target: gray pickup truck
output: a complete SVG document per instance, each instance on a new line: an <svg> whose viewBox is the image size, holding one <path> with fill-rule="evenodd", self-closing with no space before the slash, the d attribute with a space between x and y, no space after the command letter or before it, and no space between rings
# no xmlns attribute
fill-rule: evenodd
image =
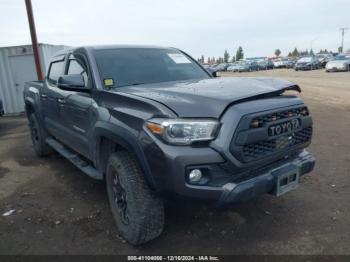
<svg viewBox="0 0 350 262"><path fill-rule="evenodd" d="M265 193L281 195L297 187L301 176L313 170L316 159L304 149L310 144L312 135L312 118L303 101L293 93L302 91L297 85L283 79L231 77L219 77L205 69L187 54L177 49L148 46L96 46L78 48L62 51L53 57L44 82L35 81L26 83L24 92L25 108L29 120L32 140L37 156L46 156L54 149L92 178L105 180L112 213L121 234L133 245L144 243L161 235L164 222L163 200L187 197L208 201L221 205L244 201Z"/></svg>

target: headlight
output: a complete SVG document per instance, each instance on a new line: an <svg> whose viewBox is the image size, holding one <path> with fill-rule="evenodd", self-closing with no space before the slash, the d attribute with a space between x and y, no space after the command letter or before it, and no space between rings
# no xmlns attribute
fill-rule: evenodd
<svg viewBox="0 0 350 262"><path fill-rule="evenodd" d="M215 120L207 119L152 119L147 122L147 128L154 134L159 136L169 143L173 144L184 145L188 145L198 141L207 141L215 139L219 126L219 122Z"/></svg>

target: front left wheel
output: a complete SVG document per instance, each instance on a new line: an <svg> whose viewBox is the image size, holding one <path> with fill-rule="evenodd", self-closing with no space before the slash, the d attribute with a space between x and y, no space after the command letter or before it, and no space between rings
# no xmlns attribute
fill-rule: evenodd
<svg viewBox="0 0 350 262"><path fill-rule="evenodd" d="M149 241L159 236L163 230L164 220L164 209L162 200L155 196L145 181L143 173L138 163L131 153L124 151L119 151L111 155L107 164L106 177L106 182L109 201L111 210L118 229L122 236L130 243L134 245L138 245Z"/></svg>

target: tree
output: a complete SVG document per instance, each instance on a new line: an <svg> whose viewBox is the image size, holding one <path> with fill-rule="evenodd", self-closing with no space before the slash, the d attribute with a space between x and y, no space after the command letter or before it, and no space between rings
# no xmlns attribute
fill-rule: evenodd
<svg viewBox="0 0 350 262"><path fill-rule="evenodd" d="M313 56L314 54L314 53L313 49L310 49L310 55Z"/></svg>
<svg viewBox="0 0 350 262"><path fill-rule="evenodd" d="M236 57L236 61L238 61L244 58L244 54L243 49L240 45L238 49L237 48Z"/></svg>
<svg viewBox="0 0 350 262"><path fill-rule="evenodd" d="M234 63L236 60L235 56L232 56L231 62Z"/></svg>
<svg viewBox="0 0 350 262"><path fill-rule="evenodd" d="M230 56L227 50L225 50L224 55L224 62L226 63L230 62L229 61Z"/></svg>
<svg viewBox="0 0 350 262"><path fill-rule="evenodd" d="M340 45L338 48L338 53L342 53L343 51L343 49Z"/></svg>
<svg viewBox="0 0 350 262"><path fill-rule="evenodd" d="M293 56L295 57L299 56L299 50L298 52L297 48L295 48L292 53Z"/></svg>
<svg viewBox="0 0 350 262"><path fill-rule="evenodd" d="M276 57L277 55L277 57L280 56L281 52L281 50L280 49L276 49L274 53Z"/></svg>
<svg viewBox="0 0 350 262"><path fill-rule="evenodd" d="M289 52L288 55L288 57L292 57L293 56L291 52Z"/></svg>
<svg viewBox="0 0 350 262"><path fill-rule="evenodd" d="M205 61L204 55L202 55L201 58L201 63L204 63Z"/></svg>

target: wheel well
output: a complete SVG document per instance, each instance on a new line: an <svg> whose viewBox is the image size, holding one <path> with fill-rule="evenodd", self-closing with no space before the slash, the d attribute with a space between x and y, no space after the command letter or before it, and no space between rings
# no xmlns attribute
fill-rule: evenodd
<svg viewBox="0 0 350 262"><path fill-rule="evenodd" d="M99 170L103 173L105 173L108 161L109 158L112 153L123 150L127 150L126 149L111 139L106 137L102 137L99 139L98 154L98 164Z"/></svg>
<svg viewBox="0 0 350 262"><path fill-rule="evenodd" d="M25 109L27 116L28 116L35 112L34 108L30 103L26 103L25 105Z"/></svg>

